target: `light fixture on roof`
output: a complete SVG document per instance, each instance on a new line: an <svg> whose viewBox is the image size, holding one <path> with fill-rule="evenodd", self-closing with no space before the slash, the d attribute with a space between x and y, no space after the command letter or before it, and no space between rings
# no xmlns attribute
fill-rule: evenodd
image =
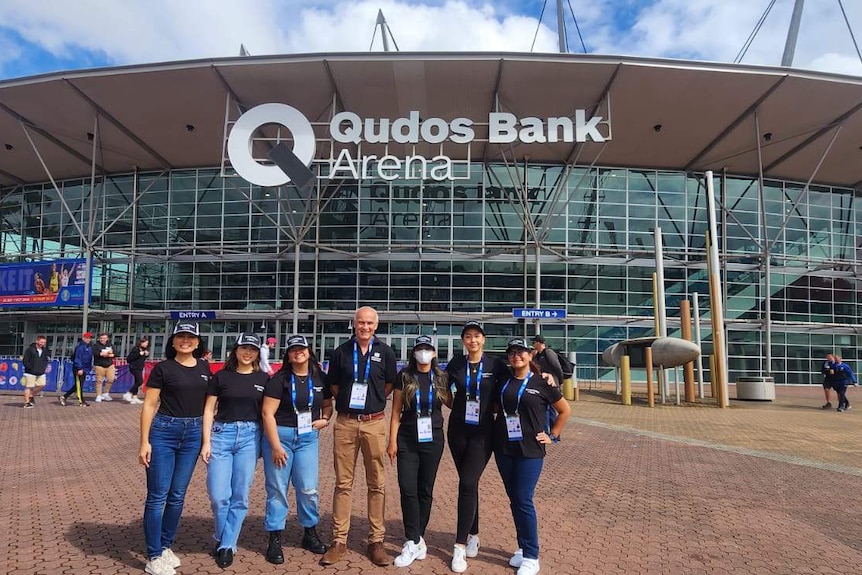
<svg viewBox="0 0 862 575"><path fill-rule="evenodd" d="M192 124L186 124L185 128L187 132L191 133L195 131L196 127Z"/></svg>
<svg viewBox="0 0 862 575"><path fill-rule="evenodd" d="M87 140L92 142L94 139L94 134L91 132L87 132Z"/></svg>
<svg viewBox="0 0 862 575"><path fill-rule="evenodd" d="M8 151L12 151L14 148L15 147L11 144L7 144L9 143L5 144L5 149Z"/></svg>
<svg viewBox="0 0 862 575"><path fill-rule="evenodd" d="M769 142L771 141L773 136L772 132L767 132L763 134L763 137L764 141Z"/></svg>
<svg viewBox="0 0 862 575"><path fill-rule="evenodd" d="M662 128L663 128L662 124L657 124L653 126L653 130L657 133L661 132Z"/></svg>

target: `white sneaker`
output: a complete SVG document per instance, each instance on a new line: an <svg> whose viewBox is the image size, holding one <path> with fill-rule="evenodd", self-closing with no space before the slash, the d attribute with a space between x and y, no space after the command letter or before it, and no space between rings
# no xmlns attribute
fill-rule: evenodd
<svg viewBox="0 0 862 575"><path fill-rule="evenodd" d="M175 569L166 563L164 556L160 556L146 563L145 572L151 575L175 575L176 573Z"/></svg>
<svg viewBox="0 0 862 575"><path fill-rule="evenodd" d="M409 565L415 560L422 560L426 558L427 551L427 547L425 543L424 538L420 538L420 542L418 544L413 542L412 540L408 540L404 545L401 554L395 558L394 563L395 567L405 567Z"/></svg>
<svg viewBox="0 0 862 575"><path fill-rule="evenodd" d="M95 398L95 402L97 402L98 403L103 401L103 396L101 395L97 395Z"/></svg>
<svg viewBox="0 0 862 575"><path fill-rule="evenodd" d="M519 547L510 559L509 564L511 567L518 568L522 565L523 559L523 550Z"/></svg>
<svg viewBox="0 0 862 575"><path fill-rule="evenodd" d="M523 558L521 565L517 571L517 575L535 575L539 573L540 569L539 563L538 559Z"/></svg>
<svg viewBox="0 0 862 575"><path fill-rule="evenodd" d="M102 395L103 399L103 400L108 402L113 401L113 398L107 393L106 393Z"/></svg>
<svg viewBox="0 0 862 575"><path fill-rule="evenodd" d="M457 545L453 548L453 554L451 562L451 570L456 573L462 573L466 571L467 567L466 556L466 549Z"/></svg>
<svg viewBox="0 0 862 575"><path fill-rule="evenodd" d="M127 392L123 394L123 400L129 403L132 403L132 394L129 392Z"/></svg>
<svg viewBox="0 0 862 575"><path fill-rule="evenodd" d="M181 562L177 555L169 548L163 550L161 558L171 567L176 568L181 565Z"/></svg>
<svg viewBox="0 0 862 575"><path fill-rule="evenodd" d="M469 558L473 558L477 557L480 545L480 541L478 535L469 534L467 539L466 546L466 556Z"/></svg>
<svg viewBox="0 0 862 575"><path fill-rule="evenodd" d="M136 405L145 403L142 400L135 396L132 396L130 403Z"/></svg>

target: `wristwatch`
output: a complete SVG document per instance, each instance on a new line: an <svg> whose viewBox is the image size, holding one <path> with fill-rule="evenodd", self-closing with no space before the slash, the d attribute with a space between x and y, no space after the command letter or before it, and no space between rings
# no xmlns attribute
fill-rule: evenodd
<svg viewBox="0 0 862 575"><path fill-rule="evenodd" d="M560 439L560 435L556 435L552 433L549 433L548 436L554 444L556 444L560 443L561 437Z"/></svg>

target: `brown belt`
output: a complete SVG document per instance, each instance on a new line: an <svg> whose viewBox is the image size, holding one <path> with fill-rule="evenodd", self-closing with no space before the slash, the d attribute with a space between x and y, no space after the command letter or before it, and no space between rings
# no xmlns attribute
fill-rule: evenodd
<svg viewBox="0 0 862 575"><path fill-rule="evenodd" d="M385 417L385 412L381 411L376 413L368 414L359 414L345 413L339 412L338 417L346 418L348 419L357 420L361 422L365 422L377 420L381 419Z"/></svg>

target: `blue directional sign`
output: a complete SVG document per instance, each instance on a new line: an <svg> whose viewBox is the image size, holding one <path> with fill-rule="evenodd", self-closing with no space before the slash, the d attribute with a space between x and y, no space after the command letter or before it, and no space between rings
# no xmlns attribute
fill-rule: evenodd
<svg viewBox="0 0 862 575"><path fill-rule="evenodd" d="M188 311L171 311L170 314L171 319L204 320L212 320L216 319L216 312L211 310L205 311L198 311L190 310Z"/></svg>
<svg viewBox="0 0 862 575"><path fill-rule="evenodd" d="M512 312L514 318L537 319L564 319L567 317L567 313L565 309L542 309L520 308L513 308Z"/></svg>

